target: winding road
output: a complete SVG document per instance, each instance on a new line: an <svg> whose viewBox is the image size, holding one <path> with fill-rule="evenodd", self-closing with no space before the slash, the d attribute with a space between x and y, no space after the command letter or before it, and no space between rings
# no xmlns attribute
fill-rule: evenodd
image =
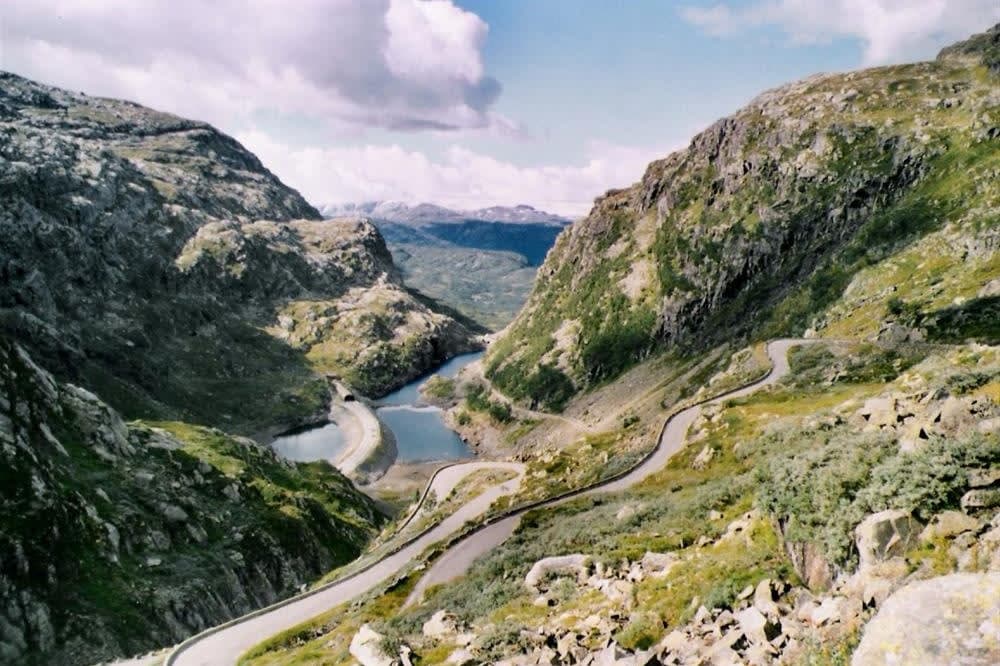
<svg viewBox="0 0 1000 666"><path fill-rule="evenodd" d="M215 666L235 663L243 652L266 638L303 622L370 590L402 569L429 546L456 532L468 521L482 515L497 498L517 492L523 477L523 473L516 478L490 488L463 506L436 526L423 532L400 549L358 573L275 605L236 619L188 639L175 648L165 661L165 666ZM779 381L789 370L787 352L793 346L815 341L809 340L784 339L769 342L767 352L773 367L767 376L753 383L684 409L666 420L655 448L636 467L619 477L515 510L512 514L491 521L450 546L421 579L406 604L417 601L429 586L449 581L466 573L473 561L510 537L523 514L528 510L553 506L574 498L591 494L619 491L640 482L663 467L674 453L683 447L688 428L697 417L702 406L749 394ZM441 485L459 483L461 470L445 474ZM481 470L484 462L467 464Z"/></svg>
<svg viewBox="0 0 1000 666"><path fill-rule="evenodd" d="M634 468L619 478L609 480L593 487L541 502L529 508L550 507L576 498L594 494L620 491L636 484L662 469L673 455L683 447L688 429L705 405L747 395L778 382L789 370L787 353L792 346L809 343L816 340L782 339L768 343L766 350L773 367L764 378L746 386L732 390L676 413L667 420L661 432L656 448ZM460 577L466 573L474 560L488 552L508 539L516 528L521 516L528 509L522 509L512 515L493 522L483 529L472 533L454 545L438 559L417 583L406 602L406 606L418 602L427 588Z"/></svg>

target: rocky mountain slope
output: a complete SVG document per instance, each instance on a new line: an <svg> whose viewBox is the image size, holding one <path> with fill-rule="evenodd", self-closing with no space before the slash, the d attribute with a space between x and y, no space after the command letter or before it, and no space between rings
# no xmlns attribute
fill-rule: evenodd
<svg viewBox="0 0 1000 666"><path fill-rule="evenodd" d="M0 473L3 489L0 504L0 663L37 664L88 664L177 642L192 633L286 596L329 570L357 556L382 520L372 501L326 463L290 463L252 441L177 422L124 422L119 414L87 390L59 382L37 366L22 346L0 336Z"/></svg>
<svg viewBox="0 0 1000 666"><path fill-rule="evenodd" d="M996 343L1000 142L1000 82L996 70L997 28L946 50L933 62L817 76L764 93L739 112L712 125L684 149L650 165L640 183L602 196L588 216L563 233L542 268L528 304L488 357L487 374L512 397L547 402L544 385L530 380L539 368L560 373L579 390L612 378L654 351L666 348L702 348L725 339L804 333L810 329L827 336L875 336L890 322L935 340L979 339Z"/></svg>
<svg viewBox="0 0 1000 666"><path fill-rule="evenodd" d="M525 310L488 353L486 371L509 395L566 412L558 417L509 405L474 373L428 387L478 428L493 427L527 469L516 504L609 477L637 462L653 446L666 418L690 400L715 396L763 375L756 339L793 331L815 338L788 351L789 374L773 385L706 405L687 425L685 445L657 472L630 487L527 512L507 540L482 555L464 575L407 602L427 568L423 560L369 599L338 609L258 646L252 665L279 664L309 658L341 663L352 655L364 664L703 664L995 664L1000 654L997 589L1000 584L1000 196L1000 31L999 27L945 50L935 62L816 77L772 91L696 138L688 149L651 165L641 183L603 197L589 216L560 236Z"/></svg>
<svg viewBox="0 0 1000 666"><path fill-rule="evenodd" d="M178 418L248 433L321 413L327 390L316 371L333 371L357 383L357 389L374 394L389 390L450 355L473 346L466 328L405 289L375 228L356 220L319 224L320 214L270 173L240 144L209 126L120 101L94 98L44 86L10 74L1 74L0 91L0 329L29 346L33 355L59 376L88 387L129 417Z"/></svg>
<svg viewBox="0 0 1000 666"><path fill-rule="evenodd" d="M323 207L324 215L361 214L371 217L384 237L406 283L495 330L503 328L522 307L530 291L537 269L559 234L571 220L526 206L489 208L471 211L457 211L430 204L411 206L397 202L376 202Z"/></svg>

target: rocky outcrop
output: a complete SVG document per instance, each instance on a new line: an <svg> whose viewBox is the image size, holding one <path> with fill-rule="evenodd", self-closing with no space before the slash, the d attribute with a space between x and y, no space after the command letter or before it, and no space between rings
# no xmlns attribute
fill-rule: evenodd
<svg viewBox="0 0 1000 666"><path fill-rule="evenodd" d="M178 642L190 634L285 597L323 573L357 556L383 519L372 502L332 467L302 467L284 460L250 440L179 423L126 423L117 412L84 389L59 382L33 362L23 348L0 335L0 468L3 472L0 530L0 662L24 664L88 664Z"/></svg>
<svg viewBox="0 0 1000 666"><path fill-rule="evenodd" d="M867 517L855 530L856 545L859 556L859 569L864 570L893 557L901 556L917 543L922 527L906 510L886 510Z"/></svg>
<svg viewBox="0 0 1000 666"><path fill-rule="evenodd" d="M879 666L890 663L909 664L959 664L988 666L1000 662L1000 573L984 574L955 574L909 584L890 596L873 619L866 625L862 639L851 660L852 666Z"/></svg>
<svg viewBox="0 0 1000 666"><path fill-rule="evenodd" d="M999 201L988 150L1000 139L996 77L977 75L986 52L977 46L934 62L840 74L817 75L761 94L745 108L696 135L688 147L650 164L639 183L598 197L589 215L562 234L544 263L529 302L486 357L487 375L514 398L531 397L534 376L542 364L564 369L578 390L606 380L665 346L702 347L745 334L822 332L831 322L826 310L849 292L856 272L886 260L901 248L947 225L948 243L990 246L992 212ZM956 288L973 260L991 278L987 257L957 250L946 255L950 283L935 290L924 284L907 284L907 296L934 310L949 298L965 295ZM866 320L850 327L876 337L885 323L899 319L890 309L891 283L878 291L853 294L866 306ZM955 160L963 163L974 195L951 193L947 203L934 198L944 191ZM575 320L583 324L570 340L555 341L562 323ZM902 330L890 332L893 339L918 339L926 336ZM945 317L951 323L969 318L960 312ZM958 325L949 336L965 339Z"/></svg>
<svg viewBox="0 0 1000 666"><path fill-rule="evenodd" d="M101 396L128 417L178 418L248 433L324 414L327 387L315 370L335 372L373 395L397 386L449 356L472 347L469 331L403 287L384 242L372 224L356 219L327 223L298 193L284 185L239 143L209 126L128 103L59 90L4 73L0 75L0 299L0 331L22 342L50 371Z"/></svg>

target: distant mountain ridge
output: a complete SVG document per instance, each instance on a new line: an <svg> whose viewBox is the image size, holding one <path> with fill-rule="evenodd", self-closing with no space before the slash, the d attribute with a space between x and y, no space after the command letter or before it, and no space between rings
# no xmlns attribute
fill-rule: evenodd
<svg viewBox="0 0 1000 666"><path fill-rule="evenodd" d="M511 207L497 206L473 210L459 211L428 203L411 206L398 200L321 206L322 215L329 218L364 217L372 220L385 240L408 285L456 309L486 326L495 329L505 326L524 303L534 281L535 274L559 235L572 221L567 218L523 205Z"/></svg>
<svg viewBox="0 0 1000 666"><path fill-rule="evenodd" d="M357 203L329 204L318 207L325 217L338 217L348 215L357 215L370 217L374 219L418 226L437 223L459 223L475 221L564 226L572 223L572 219L537 209L529 205L505 206L495 206L472 210L456 210L429 203L410 205L403 202L390 200Z"/></svg>

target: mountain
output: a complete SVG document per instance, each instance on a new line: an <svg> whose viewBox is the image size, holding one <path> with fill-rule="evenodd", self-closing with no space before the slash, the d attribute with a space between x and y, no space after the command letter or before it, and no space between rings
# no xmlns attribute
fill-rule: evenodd
<svg viewBox="0 0 1000 666"><path fill-rule="evenodd" d="M52 88L7 73L0 76L0 241L0 330L25 345L37 361L60 377L92 390L129 418L148 417L186 420L250 434L322 415L327 392L320 372L339 373L363 392L376 395L396 387L453 354L475 347L471 331L405 289L382 239L372 225L357 219L320 224L321 214L264 168L257 158L231 138L209 126L121 101L90 97Z"/></svg>
<svg viewBox="0 0 1000 666"><path fill-rule="evenodd" d="M563 232L546 259L526 308L488 350L483 378L475 368L427 387L463 434L523 461L528 473L510 505L534 507L509 521L499 521L446 552L430 554L371 598L339 609L257 646L249 665L333 661L349 653L424 663L559 664L996 664L1000 600L1000 25L945 50L932 62L816 76L766 93L696 137L688 148L650 164L640 183L602 196L589 215ZM545 506L536 501L600 483L602 488Z"/></svg>
<svg viewBox="0 0 1000 666"><path fill-rule="evenodd" d="M487 361L488 376L512 397L552 403L547 383L530 380L540 371L556 373L578 390L599 385L659 350L697 350L725 340L814 333L823 336L876 336L891 323L909 327L934 340L978 339L996 343L996 270L998 234L998 122L995 31L944 51L936 61L812 77L762 94L737 113L712 124L685 149L650 164L638 184L602 195L590 213L562 234L541 268L531 297L502 340L491 348Z"/></svg>
<svg viewBox="0 0 1000 666"><path fill-rule="evenodd" d="M407 284L462 312L488 327L498 329L506 325L525 302L538 267L562 230L571 220L526 206L486 208L472 211L456 211L430 204L411 206L398 202L373 202L323 207L326 215L363 215L371 218L385 238Z"/></svg>
<svg viewBox="0 0 1000 666"><path fill-rule="evenodd" d="M476 334L431 299L404 286L383 238L370 222L355 217L326 220L236 141L209 126L118 100L93 98L0 72L0 511L0 663L83 664L162 646L282 598L360 554L385 520L371 500L328 463L292 464L252 439L326 416L331 395L325 373L334 373L370 396L389 391L456 353L477 348Z"/></svg>
<svg viewBox="0 0 1000 666"><path fill-rule="evenodd" d="M278 600L330 570L356 557L383 521L373 502L327 463L290 463L250 440L182 423L125 422L117 412L87 390L57 381L34 362L21 345L0 336L0 498L0 662L24 664L87 664L172 644L197 631Z"/></svg>
<svg viewBox="0 0 1000 666"><path fill-rule="evenodd" d="M423 203L413 206L397 201L376 201L362 203L328 204L320 208L324 215L331 217L346 215L360 215L382 220L418 226L437 223L460 223L470 221L497 222L517 224L539 224L565 226L573 221L568 218L538 210L528 205L520 205L512 207L496 206L473 210L455 210L428 203Z"/></svg>

